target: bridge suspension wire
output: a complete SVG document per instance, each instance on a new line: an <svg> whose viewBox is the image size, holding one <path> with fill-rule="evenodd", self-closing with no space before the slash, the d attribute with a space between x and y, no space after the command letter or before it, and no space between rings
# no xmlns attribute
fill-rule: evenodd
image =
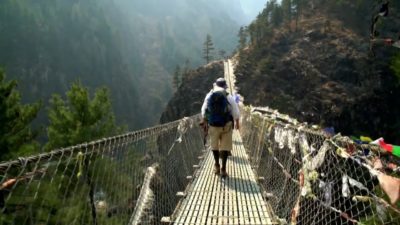
<svg viewBox="0 0 400 225"><path fill-rule="evenodd" d="M203 133L198 125L199 115L146 129L33 156L0 163L0 224L10 225L39 224L140 224L147 225L160 224L162 218L166 218L165 222L174 222L174 217L168 219L169 215L177 215L177 225L186 212L177 211L180 207L198 210L189 212L189 216L195 214L212 215L201 217L192 217L191 221L201 219L190 224L202 224L204 220L218 221L214 224L265 224L254 220L267 220L274 225L277 218L280 224L324 225L354 224L367 225L400 225L400 187L399 170L393 170L394 157L383 153L378 146L356 144L347 137L329 135L268 108L244 107L242 103L241 136L236 133L235 146L238 151L234 152L230 169L232 177L222 184L212 175L212 154L204 155ZM203 211L204 206L185 198L185 194L201 201L198 196L203 192L210 195L209 208ZM225 66L227 79L232 93L234 89L234 76L230 61ZM198 182L188 186L193 174L195 181L210 181L215 187L205 186L208 182ZM217 196L224 204L212 204ZM254 216L255 212L265 215L258 217ZM207 192L210 188L218 193ZM265 207L266 211L254 210ZM208 209L215 209L218 214ZM186 219L180 224L187 224Z"/></svg>
<svg viewBox="0 0 400 225"><path fill-rule="evenodd" d="M377 162L384 165L389 163L393 158L381 155L379 148L371 145L363 145L355 144L351 139L338 135L332 137L319 130L313 129L300 124L295 120L267 108L247 108L242 111L243 116L242 137L249 156L250 162L258 177L262 178L259 183L264 191L264 196L272 207L274 212L283 224L325 225L330 224L362 224L367 225L400 224L399 190L400 186L399 174L393 171L389 172L377 166Z"/></svg>
<svg viewBox="0 0 400 225"><path fill-rule="evenodd" d="M193 165L198 163L198 158L204 149L202 132L197 124L199 115L147 129L45 153L0 164L0 224L13 224L18 225L33 224L159 224L163 216L172 214L179 200L175 194L179 191L184 190L188 182L187 176L192 175L195 169Z"/></svg>

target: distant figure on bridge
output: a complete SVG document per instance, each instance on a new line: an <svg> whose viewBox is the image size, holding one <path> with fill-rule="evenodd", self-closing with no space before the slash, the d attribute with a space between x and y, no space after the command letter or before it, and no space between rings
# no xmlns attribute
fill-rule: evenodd
<svg viewBox="0 0 400 225"><path fill-rule="evenodd" d="M374 16L372 20L371 29L370 35L371 39L374 39L378 34L376 30L376 26L378 22L380 17L387 17L389 13L389 2L388 0L384 0L380 8L378 13L375 15Z"/></svg>
<svg viewBox="0 0 400 225"><path fill-rule="evenodd" d="M214 84L213 88L206 96L201 109L202 123L206 128L210 137L210 143L215 161L215 167L214 171L217 175L221 174L222 178L228 176L226 169L227 160L231 150L232 150L232 132L233 128L239 129L240 125L239 123L240 113L238 105L233 97L226 92L227 86L226 82L224 78L218 78ZM220 166L219 157L222 161L222 167Z"/></svg>

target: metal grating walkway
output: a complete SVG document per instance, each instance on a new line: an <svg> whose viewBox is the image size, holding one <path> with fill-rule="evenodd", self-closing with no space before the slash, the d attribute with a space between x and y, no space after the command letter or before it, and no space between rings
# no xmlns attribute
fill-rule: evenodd
<svg viewBox="0 0 400 225"><path fill-rule="evenodd" d="M234 131L233 139L234 143L232 154L229 158L227 171L230 177L223 179L213 173L214 161L211 152L208 153L191 186L185 199L183 199L177 211L174 224L179 225L201 225L205 224L210 225L217 224L232 225L236 224L255 225L263 225L274 224L268 211L268 207L262 197L260 188L255 180L255 176L252 170L246 155L239 132Z"/></svg>

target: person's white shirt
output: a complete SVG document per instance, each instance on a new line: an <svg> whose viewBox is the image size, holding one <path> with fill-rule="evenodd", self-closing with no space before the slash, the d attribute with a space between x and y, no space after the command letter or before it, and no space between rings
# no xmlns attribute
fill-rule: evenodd
<svg viewBox="0 0 400 225"><path fill-rule="evenodd" d="M240 117L240 112L239 107L235 100L233 96L229 94L227 97L228 103L229 101L229 109L234 120L235 121L239 119ZM213 90L210 91L206 96L203 103L201 110L201 114L203 119L205 119L206 114L207 106L208 101L211 96L213 92L224 91L225 91L225 89L221 87L217 86L214 86Z"/></svg>

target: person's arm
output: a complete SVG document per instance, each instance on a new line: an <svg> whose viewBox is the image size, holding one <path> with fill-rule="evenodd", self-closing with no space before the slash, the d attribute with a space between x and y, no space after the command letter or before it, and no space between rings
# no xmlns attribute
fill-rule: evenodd
<svg viewBox="0 0 400 225"><path fill-rule="evenodd" d="M235 129L239 130L240 129L240 125L239 121L240 117L240 112L239 107L235 100L232 96L228 96L228 100L230 105L231 105L231 113L235 123Z"/></svg>
<svg viewBox="0 0 400 225"><path fill-rule="evenodd" d="M211 94L212 93L208 93L205 98L201 109L201 119L202 121L200 122L204 123L207 121L205 121L206 119L206 113L208 100Z"/></svg>

